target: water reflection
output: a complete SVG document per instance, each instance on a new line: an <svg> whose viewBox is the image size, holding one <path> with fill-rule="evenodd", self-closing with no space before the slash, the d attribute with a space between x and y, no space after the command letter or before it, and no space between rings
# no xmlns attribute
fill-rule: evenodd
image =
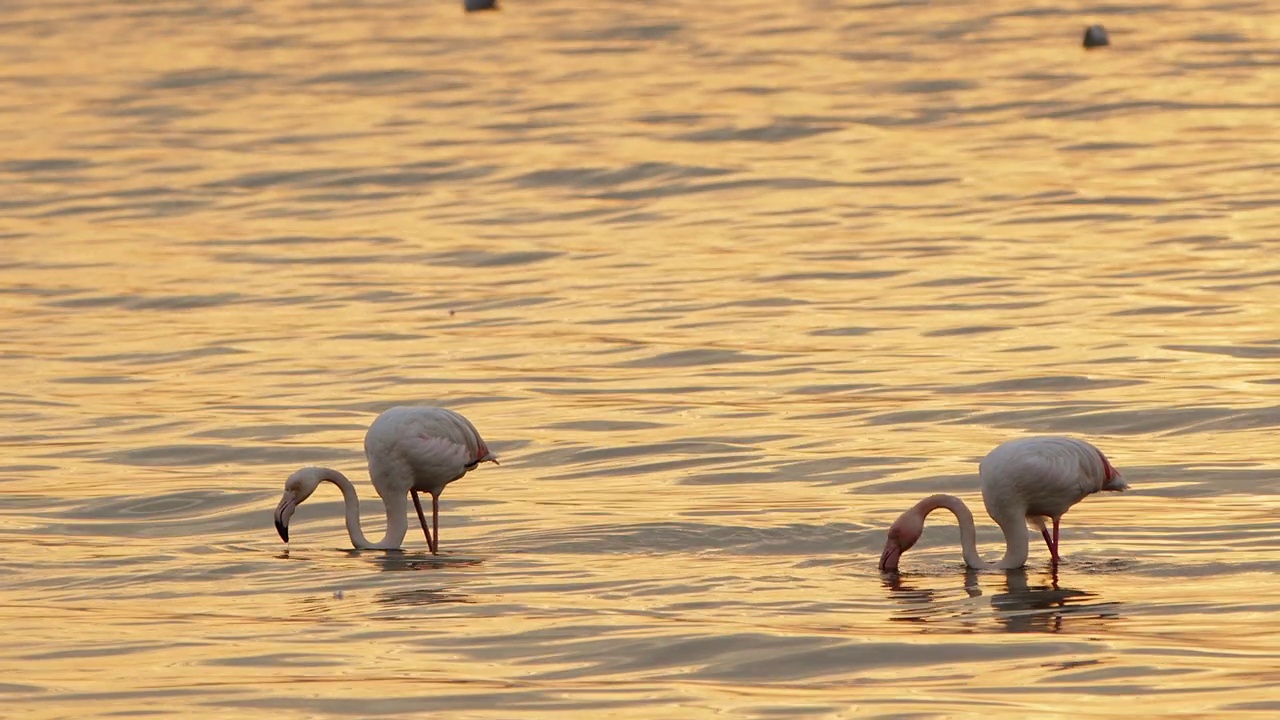
<svg viewBox="0 0 1280 720"><path fill-rule="evenodd" d="M397 572L470 567L482 565L483 559L471 557L458 557L443 555L432 555L426 552L407 552L400 550L349 550L344 552L348 557L365 559L378 566L384 572Z"/></svg>
<svg viewBox="0 0 1280 720"><path fill-rule="evenodd" d="M407 552L400 550L363 550L347 549L338 552L349 558L366 560L376 565L384 572L402 572L407 571L453 569L478 566L484 562L483 558L469 557L455 557L443 555L434 555L424 552ZM296 556L292 555L290 549L286 548L273 556L278 559L285 560L303 561L313 559L314 555L310 553Z"/></svg>
<svg viewBox="0 0 1280 720"><path fill-rule="evenodd" d="M891 619L896 621L933 624L959 621L968 627L993 619L1002 630L1015 633L1034 632L1058 633L1067 630L1096 630L1098 626L1121 617L1119 611L1121 603L1099 600L1095 593L1059 585L1059 569L1054 565L1045 575L1032 580L1026 568L1006 571L1003 578L1004 591L990 595L989 603L979 612L972 601L984 595L979 581L984 575L971 568L965 569L962 587L966 597L957 599L953 591L919 587L906 581L900 573L888 575L882 580L891 600L903 606Z"/></svg>

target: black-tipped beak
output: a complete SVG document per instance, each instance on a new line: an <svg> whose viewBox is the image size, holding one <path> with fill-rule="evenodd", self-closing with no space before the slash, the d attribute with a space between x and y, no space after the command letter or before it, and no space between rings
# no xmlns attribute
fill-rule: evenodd
<svg viewBox="0 0 1280 720"><path fill-rule="evenodd" d="M296 504L287 492L275 511L274 518L275 526L279 535L284 542L288 543L289 539L288 526L288 522L296 508Z"/></svg>
<svg viewBox="0 0 1280 720"><path fill-rule="evenodd" d="M897 572L902 549L896 541L891 539L886 542L879 563L879 570L883 573Z"/></svg>

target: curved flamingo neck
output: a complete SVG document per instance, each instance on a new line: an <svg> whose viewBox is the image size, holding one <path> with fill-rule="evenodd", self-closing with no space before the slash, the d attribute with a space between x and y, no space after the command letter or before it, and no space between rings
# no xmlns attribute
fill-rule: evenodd
<svg viewBox="0 0 1280 720"><path fill-rule="evenodd" d="M346 527L354 549L399 549L407 532L407 500L404 496L388 498L383 498L387 519L387 527L383 538L376 543L370 542L362 532L358 495L352 483L340 472L328 468L320 480L329 482L337 486L343 492Z"/></svg>
<svg viewBox="0 0 1280 720"><path fill-rule="evenodd" d="M1005 537L1006 549L1004 557L995 563L983 559L978 551L976 541L976 528L972 512L960 498L943 493L925 498L916 505L914 510L920 514L923 521L934 509L945 508L955 515L959 525L963 559L970 568L1005 569L1018 568L1024 566L1028 556L1028 531L1024 517L994 517Z"/></svg>

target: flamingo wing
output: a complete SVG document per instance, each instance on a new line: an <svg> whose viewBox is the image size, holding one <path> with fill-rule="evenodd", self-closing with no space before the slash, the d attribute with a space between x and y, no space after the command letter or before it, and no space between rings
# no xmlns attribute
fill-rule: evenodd
<svg viewBox="0 0 1280 720"><path fill-rule="evenodd" d="M474 466L472 452L466 445L449 438L424 434L403 439L396 445L413 469L416 478L427 481L425 485L444 484L460 477L466 473L469 468ZM414 482L418 489L430 489L420 482Z"/></svg>
<svg viewBox="0 0 1280 720"><path fill-rule="evenodd" d="M1070 507L1087 496L1104 489L1105 471L1101 454L1088 443L1070 438L1043 437L1021 439L1003 444L991 452L979 467L984 483L984 497L992 491L1006 499L1016 498L1026 509L1028 515L1060 516Z"/></svg>

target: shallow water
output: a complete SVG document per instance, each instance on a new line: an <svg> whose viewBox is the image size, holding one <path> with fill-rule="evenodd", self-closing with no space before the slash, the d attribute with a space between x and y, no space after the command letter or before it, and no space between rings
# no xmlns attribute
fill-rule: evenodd
<svg viewBox="0 0 1280 720"><path fill-rule="evenodd" d="M465 15L454 2L10 2L0 13L4 226L0 236L0 443L2 713L42 719L157 714L241 717L387 716L692 718L1091 716L1271 717L1280 710L1278 302L1280 17L1269 3L1195 0L1065 8L1047 2L779 3L511 3L503 12ZM1126 474L1133 492L1087 499L1065 518L1060 568L1035 544L1025 573L965 572L949 519L936 517L896 578L875 572L886 525L923 494L953 492L978 505L975 461L1002 439L1060 432L1093 439ZM464 411L504 462L472 472L443 495L441 559L411 531L403 553L349 551L337 492L327 487L297 512L288 549L270 525L284 478L301 464L334 465L356 478L375 537L383 522L363 470L362 434L378 410L417 402ZM1080 32L1090 22L1106 23L1114 46L1086 53ZM1000 534L979 511L981 546L994 556Z"/></svg>

